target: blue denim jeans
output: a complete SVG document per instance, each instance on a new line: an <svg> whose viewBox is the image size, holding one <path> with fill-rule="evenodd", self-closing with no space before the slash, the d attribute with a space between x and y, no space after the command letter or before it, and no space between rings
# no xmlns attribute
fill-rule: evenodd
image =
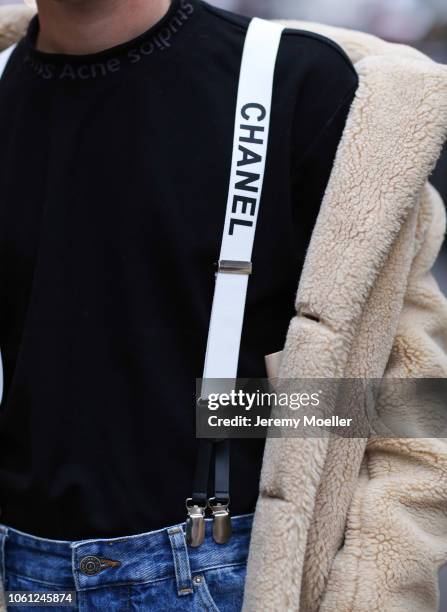
<svg viewBox="0 0 447 612"><path fill-rule="evenodd" d="M93 611L154 611L235 612L241 610L252 521L252 514L232 518L233 536L228 544L220 545L213 542L211 531L211 521L207 520L205 544L198 548L188 548L185 539L185 525L180 525L141 535L106 540L102 539L73 542L48 540L24 534L8 527L0 526L0 569L6 590L39 593L76 592L76 604L69 607L33 607L23 604L7 607L12 611L66 610Z"/></svg>

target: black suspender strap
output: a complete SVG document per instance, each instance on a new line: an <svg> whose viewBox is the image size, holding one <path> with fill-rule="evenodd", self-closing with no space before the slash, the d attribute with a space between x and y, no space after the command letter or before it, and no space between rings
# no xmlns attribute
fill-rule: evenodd
<svg viewBox="0 0 447 612"><path fill-rule="evenodd" d="M193 486L193 493L192 497L186 500L187 517L186 528L186 537L188 544L192 547L199 547L203 542L205 538L205 514L208 504L208 495L209 473L213 450L213 440L199 439Z"/></svg>
<svg viewBox="0 0 447 612"><path fill-rule="evenodd" d="M208 490L210 466L213 452L213 441L203 439L199 441L193 488L193 494L191 500L194 505L202 506L206 507L208 503Z"/></svg>
<svg viewBox="0 0 447 612"><path fill-rule="evenodd" d="M229 493L230 465L230 440L225 439L215 443L215 478L214 487L215 493L214 498L209 499L209 506L212 512L213 519L213 538L217 544L224 544L228 542L231 537L232 530L229 509L230 498Z"/></svg>
<svg viewBox="0 0 447 612"><path fill-rule="evenodd" d="M229 504L229 485L230 463L230 439L225 439L215 442L215 477L214 488L215 492L214 499L217 502L224 504Z"/></svg>

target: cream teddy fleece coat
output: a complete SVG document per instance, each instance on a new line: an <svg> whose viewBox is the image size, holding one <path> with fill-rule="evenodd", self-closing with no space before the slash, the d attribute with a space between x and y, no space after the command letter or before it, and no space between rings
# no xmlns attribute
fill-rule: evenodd
<svg viewBox="0 0 447 612"><path fill-rule="evenodd" d="M447 303L430 272L445 232L445 211L439 196L427 182L447 133L447 67L436 64L412 48L387 43L365 34L308 23L291 22L289 26L318 32L338 42L350 56L360 77L360 86L352 107L308 252L297 295L296 314L290 325L279 375L286 378L447 377ZM375 439L269 439L267 443L249 558L244 607L245 612L435 612L437 608L437 569L447 561L447 439ZM0 11L0 46L5 47L20 36L31 13L25 8L4 7ZM386 406L404 420L412 398L401 398L398 406Z"/></svg>

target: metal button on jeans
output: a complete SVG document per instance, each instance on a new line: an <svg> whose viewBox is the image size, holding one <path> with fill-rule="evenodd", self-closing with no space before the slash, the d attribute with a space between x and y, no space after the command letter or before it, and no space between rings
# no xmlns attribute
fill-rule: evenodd
<svg viewBox="0 0 447 612"><path fill-rule="evenodd" d="M84 574L88 576L92 576L98 574L102 569L102 565L100 559L94 556L87 556L82 558L80 562L80 571Z"/></svg>
<svg viewBox="0 0 447 612"><path fill-rule="evenodd" d="M92 576L96 575L104 570L111 568L119 568L122 563L116 560L100 558L90 555L82 558L80 562L80 570L83 574L88 576Z"/></svg>

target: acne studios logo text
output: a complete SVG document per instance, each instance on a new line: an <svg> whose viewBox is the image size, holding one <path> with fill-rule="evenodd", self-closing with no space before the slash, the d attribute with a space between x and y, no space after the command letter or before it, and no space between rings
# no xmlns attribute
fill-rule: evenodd
<svg viewBox="0 0 447 612"><path fill-rule="evenodd" d="M110 74L118 72L125 64L135 64L158 51L164 51L170 48L173 38L189 18L194 11L194 6L187 0L181 0L179 9L173 15L165 26L151 38L145 40L131 48L121 57L110 57L101 61L89 63L80 63L76 61L59 64L46 62L28 53L24 60L42 79L56 79L69 81L82 80L87 80L106 77Z"/></svg>

